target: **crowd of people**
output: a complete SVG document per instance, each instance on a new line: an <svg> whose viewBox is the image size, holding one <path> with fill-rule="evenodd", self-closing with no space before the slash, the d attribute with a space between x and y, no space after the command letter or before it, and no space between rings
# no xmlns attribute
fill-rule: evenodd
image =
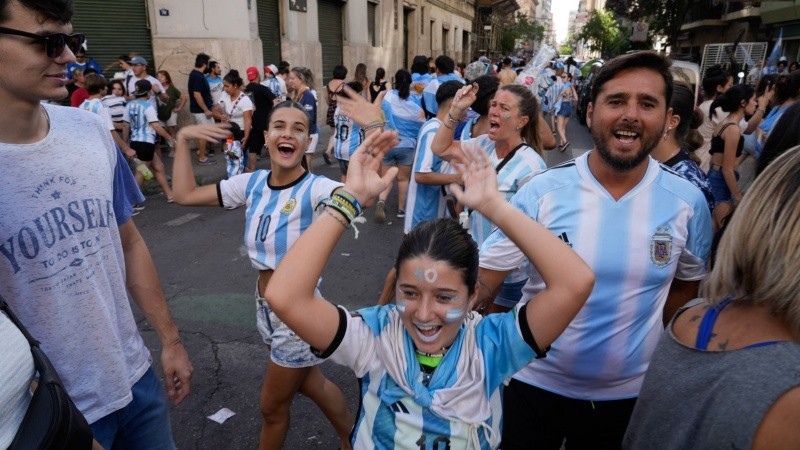
<svg viewBox="0 0 800 450"><path fill-rule="evenodd" d="M794 227L800 220L800 71L763 76L757 86L738 85L719 67L708 69L703 80L704 103L695 108L691 87L673 81L668 58L649 50L611 58L596 74L587 113L594 149L549 170L543 160L545 150L569 148L566 127L576 97L570 68L558 72L560 90L546 101L513 80L509 60L498 70L482 59L461 69L449 56L418 56L389 80L381 67L370 81L366 65L335 68L327 86L325 123L335 131L322 157L339 162L341 181L310 172L320 133L315 75L309 69L284 63L257 68L224 71L208 54L198 54L184 96L165 70L150 76L141 56L120 57L121 75L108 81L86 55L85 36L72 32L71 1L0 0L0 98L3 102L0 153L7 187L0 196L0 294L52 361L72 399L91 426L95 448L174 448L166 399L178 404L191 392L193 369L167 305L150 252L131 218L144 200L140 187L151 172L170 203L245 210L245 247L254 270L256 322L270 358L261 390L261 449L281 449L290 425L289 408L298 392L314 400L331 423L343 448L480 449L794 447L800 438L800 297L800 241ZM324 299L317 285L340 236L357 229L369 207L378 222L386 221L389 193L396 181L405 234L379 300L376 305L351 312ZM0 312L0 448L13 447L16 433L42 406L31 402L34 369L30 345L4 312ZM361 384L359 413L350 412L343 392L318 369L326 359L351 368ZM165 393L133 318L128 293L139 306L159 337ZM227 178L214 185L196 186L193 165L212 164L216 148L226 160ZM747 156L757 158L757 177L750 187L738 184L737 165ZM175 117L187 103L195 124L177 128ZM270 169L257 169L256 160L265 148ZM172 174L165 173L164 157L174 157ZM69 97L75 108L52 105ZM558 116L551 129L544 113Z"/></svg>

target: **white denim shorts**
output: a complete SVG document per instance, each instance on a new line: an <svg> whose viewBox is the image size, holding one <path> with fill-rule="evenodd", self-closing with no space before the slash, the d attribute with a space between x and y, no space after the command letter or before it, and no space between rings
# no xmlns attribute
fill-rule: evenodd
<svg viewBox="0 0 800 450"><path fill-rule="evenodd" d="M269 307L266 299L262 298L256 288L257 327L264 341L270 348L270 357L278 365L288 368L298 368L309 367L321 364L324 360L317 357L312 353L309 344L302 340L285 324L281 321ZM316 295L321 296L317 290Z"/></svg>
<svg viewBox="0 0 800 450"><path fill-rule="evenodd" d="M308 148L305 153L308 154L312 154L316 152L316 149L318 145L319 139L319 133L315 133L310 135L310 143Z"/></svg>

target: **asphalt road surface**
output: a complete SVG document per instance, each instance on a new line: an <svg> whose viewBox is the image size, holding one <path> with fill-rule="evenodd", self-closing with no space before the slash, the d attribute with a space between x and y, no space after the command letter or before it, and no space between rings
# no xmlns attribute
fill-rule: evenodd
<svg viewBox="0 0 800 450"><path fill-rule="evenodd" d="M134 219L153 254L168 301L195 369L191 395L180 405L171 409L171 422L178 449L257 449L261 420L258 406L260 389L269 355L256 329L254 295L257 273L250 266L242 240L244 229L244 207L230 211L217 207L184 207L166 203L162 194L149 196L144 211ZM372 210L366 211L367 223L358 227L361 231L358 241L349 230L337 246L325 271L320 289L326 299L351 309L372 305L377 301L386 273L393 264L402 234L402 219L396 219L396 192L387 201L387 224L374 223ZM340 446L333 429L313 402L298 394L292 408L292 420L284 449L335 449ZM569 125L568 134L572 145L564 153L554 150L547 153L545 159L550 167L579 155L591 148L591 136L574 118ZM327 377L342 388L354 416L358 405L358 383L349 369L326 362L321 368ZM158 367L160 347L155 333L134 305L139 326ZM334 179L339 177L338 166L325 166L318 152L314 165L316 171ZM221 425L206 417L226 407L235 414ZM223 172L222 163L202 169ZM326 143L330 132L326 126L320 141ZM268 162L262 159L258 165L265 168Z"/></svg>

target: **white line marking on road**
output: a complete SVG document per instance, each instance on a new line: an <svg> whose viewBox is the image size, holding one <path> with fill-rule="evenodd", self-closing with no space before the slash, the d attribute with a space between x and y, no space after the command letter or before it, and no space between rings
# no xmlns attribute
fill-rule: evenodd
<svg viewBox="0 0 800 450"><path fill-rule="evenodd" d="M195 213L189 213L170 221L165 223L165 225L170 226L179 226L184 224L201 216L201 214Z"/></svg>

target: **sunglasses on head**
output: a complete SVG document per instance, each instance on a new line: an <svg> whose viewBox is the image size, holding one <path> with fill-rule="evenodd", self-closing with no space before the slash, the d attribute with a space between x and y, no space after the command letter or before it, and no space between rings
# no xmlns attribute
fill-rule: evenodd
<svg viewBox="0 0 800 450"><path fill-rule="evenodd" d="M10 28L0 27L0 34L21 36L31 38L43 45L48 58L55 59L63 53L65 47L69 47L70 51L74 53L78 53L85 41L85 35L78 33L69 35L62 33L55 33L43 35L36 34Z"/></svg>

